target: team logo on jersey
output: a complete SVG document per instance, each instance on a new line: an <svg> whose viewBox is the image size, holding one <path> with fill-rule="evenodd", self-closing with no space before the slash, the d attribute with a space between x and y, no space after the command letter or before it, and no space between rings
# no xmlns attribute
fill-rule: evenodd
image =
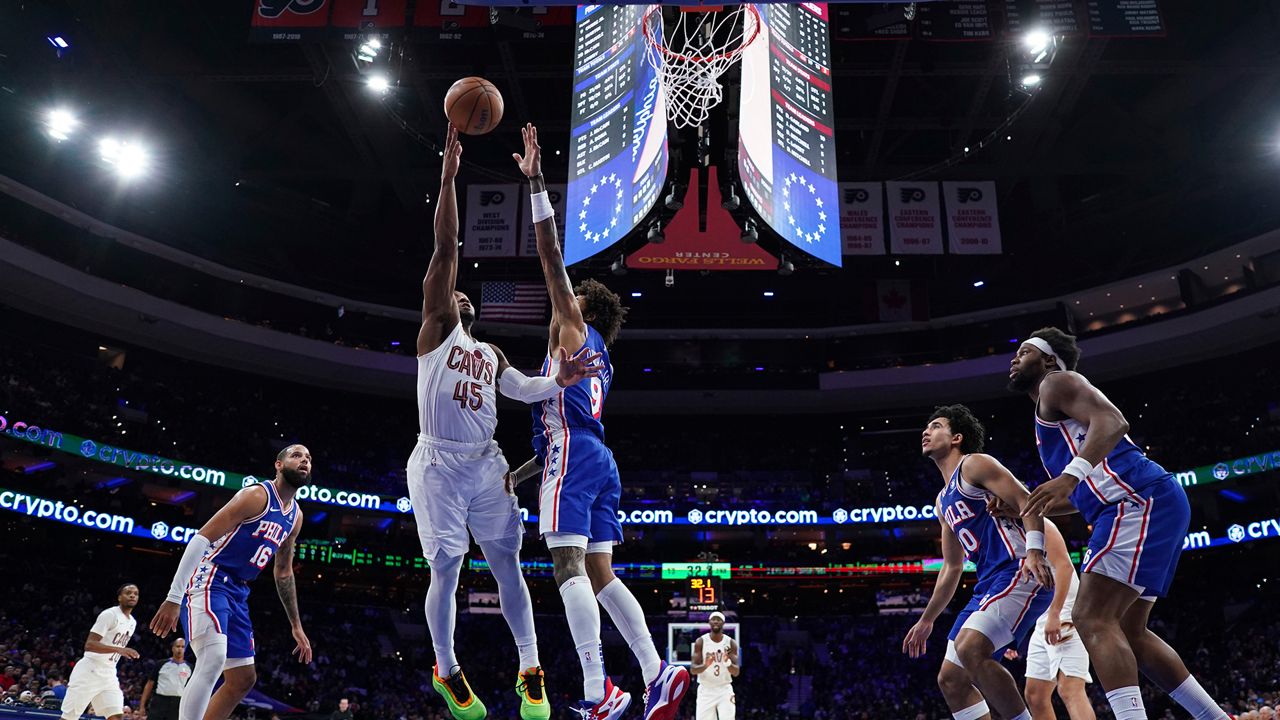
<svg viewBox="0 0 1280 720"><path fill-rule="evenodd" d="M412 505L410 499L407 497L401 497L396 502L397 511L398 510L403 513L408 513L412 511Z"/></svg>
<svg viewBox="0 0 1280 720"><path fill-rule="evenodd" d="M703 519L703 513L697 509L693 509L688 512L687 517L688 521L692 524L700 524Z"/></svg>
<svg viewBox="0 0 1280 720"><path fill-rule="evenodd" d="M169 526L165 523L161 521L157 521L151 526L150 531L152 536L157 539L163 539L168 536L169 530Z"/></svg>
<svg viewBox="0 0 1280 720"><path fill-rule="evenodd" d="M1245 528L1237 523L1228 528L1227 534L1229 539L1237 543L1243 541L1245 537Z"/></svg>
<svg viewBox="0 0 1280 720"><path fill-rule="evenodd" d="M841 508L835 510L833 513L833 521L838 524L842 524L848 521L848 512Z"/></svg>
<svg viewBox="0 0 1280 720"><path fill-rule="evenodd" d="M1230 467L1225 463L1219 463L1213 467L1213 476L1219 480L1224 480L1228 478L1230 474Z"/></svg>
<svg viewBox="0 0 1280 720"><path fill-rule="evenodd" d="M258 12L262 17L271 18L277 18L287 11L300 15L310 14L324 7L326 0L259 0Z"/></svg>

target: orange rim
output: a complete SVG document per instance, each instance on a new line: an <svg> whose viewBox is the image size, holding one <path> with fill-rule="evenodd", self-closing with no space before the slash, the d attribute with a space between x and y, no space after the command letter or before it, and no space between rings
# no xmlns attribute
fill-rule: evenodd
<svg viewBox="0 0 1280 720"><path fill-rule="evenodd" d="M650 17L656 12L661 12L662 6L658 5L653 6L647 11L642 23L642 31L649 42L665 56L686 62L703 63L725 58L730 58L739 54L758 37L760 30L760 22L759 13L753 4L746 3L745 7L755 17L756 21L750 37L746 37L740 45L733 50L708 56L692 55L685 55L669 50L665 44L665 38L660 42L655 38L651 28ZM691 6L687 8L681 6L681 12L712 12L721 11L724 6Z"/></svg>

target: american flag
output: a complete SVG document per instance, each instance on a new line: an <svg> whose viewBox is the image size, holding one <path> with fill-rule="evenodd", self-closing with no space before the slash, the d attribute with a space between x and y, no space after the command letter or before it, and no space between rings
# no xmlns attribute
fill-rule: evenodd
<svg viewBox="0 0 1280 720"><path fill-rule="evenodd" d="M544 284L532 282L482 282L480 319L486 321L503 321L533 323L541 323L545 318L545 310L548 297Z"/></svg>

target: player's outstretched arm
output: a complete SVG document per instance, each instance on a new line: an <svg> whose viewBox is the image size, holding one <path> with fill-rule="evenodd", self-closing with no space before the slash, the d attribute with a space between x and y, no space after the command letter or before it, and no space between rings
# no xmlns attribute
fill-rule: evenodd
<svg viewBox="0 0 1280 720"><path fill-rule="evenodd" d="M1118 408L1080 374L1073 372L1062 372L1049 375L1040 385L1039 407L1051 416L1060 414L1075 419L1088 427L1087 436L1077 453L1077 458L1057 477L1037 487L1023 511L1024 517L1031 514L1045 515L1068 499L1078 483L1116 447L1128 431L1129 425ZM1088 467L1076 467L1077 462Z"/></svg>
<svg viewBox="0 0 1280 720"><path fill-rule="evenodd" d="M922 657L926 652L928 638L932 631L934 623L953 597L963 572L964 560L964 552L953 532L945 523L940 507L936 512L942 529L942 543L943 565L928 603L919 621L910 629L903 642L903 652L914 658Z"/></svg>
<svg viewBox="0 0 1280 720"><path fill-rule="evenodd" d="M536 127L529 122L521 131L524 142L524 154L513 154L513 158L530 181L531 203L537 246L552 307L552 336L550 341L553 348L564 347L575 353L586 341L586 326L565 267L553 213L546 191L545 181L541 173L540 154Z"/></svg>
<svg viewBox="0 0 1280 720"><path fill-rule="evenodd" d="M458 246L459 226L455 180L459 168L462 149L456 128L449 125L443 155L441 185L434 220L435 247L423 284L422 324L417 339L417 355L424 355L437 348L443 339L443 328L452 326L458 322L459 311L454 294L458 265Z"/></svg>
<svg viewBox="0 0 1280 720"><path fill-rule="evenodd" d="M509 471L504 478L508 494L514 494L515 488L528 479L543 473L543 467L538 461L536 456L527 461L514 471Z"/></svg>
<svg viewBox="0 0 1280 720"><path fill-rule="evenodd" d="M702 636L696 639L692 652L691 663L689 670L690 673L696 675L700 674L705 671L706 667L704 659Z"/></svg>
<svg viewBox="0 0 1280 720"><path fill-rule="evenodd" d="M999 461L989 455L978 453L969 456L963 467L964 478L967 482L983 489L999 498L1003 503L1021 512L1029 499L1029 491ZM1022 518L1026 535L1027 555L1022 572L1045 588L1054 585L1054 576L1046 558L1044 529L1046 521L1043 516L1033 515Z"/></svg>
<svg viewBox="0 0 1280 720"><path fill-rule="evenodd" d="M498 391L508 398L530 404L543 401L557 395L562 389L576 384L587 378L598 376L603 368L600 362L602 354L591 352L589 348L584 348L571 357L562 346L558 351L560 361L557 375L553 377L543 376L529 377L513 367L496 345L488 344L499 360L497 372Z"/></svg>
<svg viewBox="0 0 1280 720"><path fill-rule="evenodd" d="M186 587L199 564L212 542L228 534L246 520L262 513L267 503L267 489L254 485L240 491L208 521L189 542L184 552L166 597L148 625L155 635L165 637L176 628L181 601L186 592Z"/></svg>
<svg viewBox="0 0 1280 720"><path fill-rule="evenodd" d="M273 572L278 593L291 627L292 634L297 645L292 654L296 655L301 663L310 664L312 657L312 649L301 623L296 590L296 580L293 570L293 563L296 539L302 526L302 517L300 508L294 528L290 534L277 550L273 567Z"/></svg>

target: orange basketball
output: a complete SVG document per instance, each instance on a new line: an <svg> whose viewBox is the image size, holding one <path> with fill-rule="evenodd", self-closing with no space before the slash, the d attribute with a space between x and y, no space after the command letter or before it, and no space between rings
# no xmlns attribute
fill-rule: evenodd
<svg viewBox="0 0 1280 720"><path fill-rule="evenodd" d="M451 86L446 95L444 102L445 114L451 124L464 134L475 135L486 134L496 127L503 115L504 103L502 96L491 82L483 78L474 76L460 79Z"/></svg>

